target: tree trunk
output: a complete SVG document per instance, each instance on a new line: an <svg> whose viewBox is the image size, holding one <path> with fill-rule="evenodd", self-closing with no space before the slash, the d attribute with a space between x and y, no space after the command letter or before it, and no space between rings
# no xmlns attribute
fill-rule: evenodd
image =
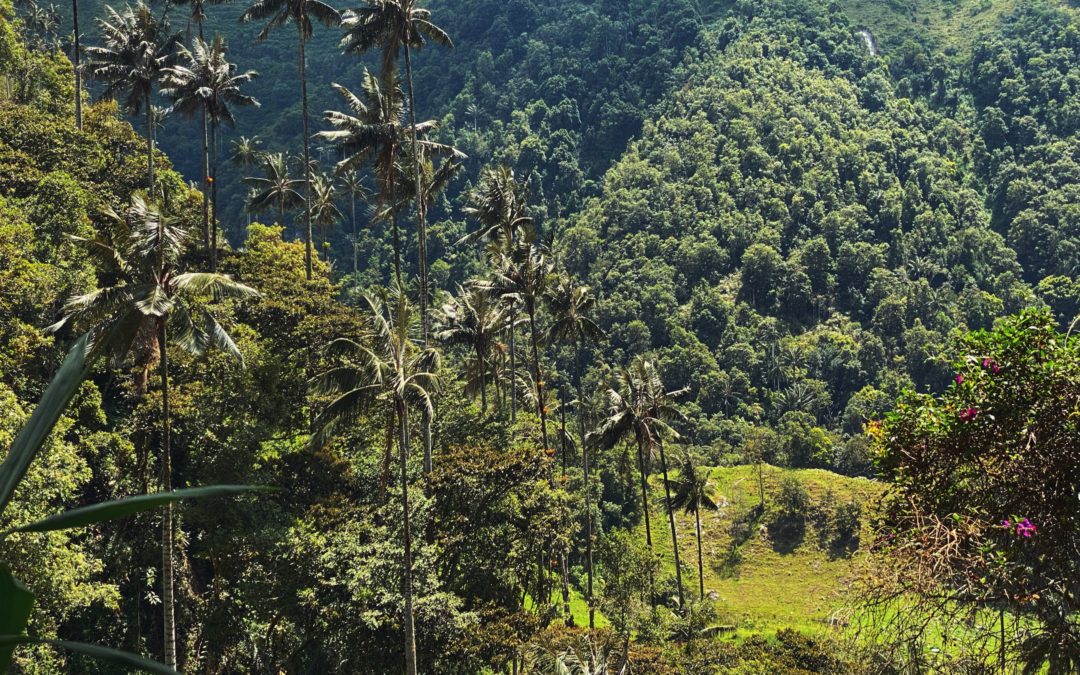
<svg viewBox="0 0 1080 675"><path fill-rule="evenodd" d="M392 212L392 230L394 253L395 258L394 263L395 277L398 288L404 293L405 291L402 279L402 254L401 256L402 247L400 233L398 225L398 220L397 211Z"/></svg>
<svg viewBox="0 0 1080 675"><path fill-rule="evenodd" d="M203 186L202 215L202 227L203 245L208 255L212 259L210 239L210 195L211 183L210 179L209 138L209 127L207 111L204 106L201 112L203 161L202 166L203 177L201 182Z"/></svg>
<svg viewBox="0 0 1080 675"><path fill-rule="evenodd" d="M352 233L352 248L353 272L354 278L358 272L357 236L358 237L356 214L356 196L355 192L351 191L350 196L350 209Z"/></svg>
<svg viewBox="0 0 1080 675"><path fill-rule="evenodd" d="M646 534L646 542L651 558L653 555L653 546L652 542L648 498L647 477L645 463L643 442L641 438L637 438L640 480L640 484L642 496L642 504ZM655 606L655 592L654 575L650 564L649 578L650 590L650 605Z"/></svg>
<svg viewBox="0 0 1080 675"><path fill-rule="evenodd" d="M150 92L145 92L144 97L144 101L146 109L145 114L145 122L147 138L148 185L151 199L156 199L155 189L154 158L153 117L151 106Z"/></svg>
<svg viewBox="0 0 1080 675"><path fill-rule="evenodd" d="M409 452L408 410L404 401L398 400L397 406L400 428L400 480L403 523L403 571L402 584L405 603L404 629L405 647L406 675L417 675L417 660L413 606L412 571L411 518L408 493L408 471L407 464Z"/></svg>
<svg viewBox="0 0 1080 675"><path fill-rule="evenodd" d="M165 504L163 511L162 536L162 572L163 592L162 597L163 619L163 660L165 665L175 670L177 665L176 650L174 588L173 533L173 513L171 504ZM159 362L162 390L162 429L161 433L162 455L162 490L168 492L172 490L171 439L171 430L169 392L169 368L167 350L167 332L166 319L158 319L158 334Z"/></svg>
<svg viewBox="0 0 1080 675"><path fill-rule="evenodd" d="M584 400L581 376L581 346L580 341L576 341L575 348L575 376L578 400L578 418L584 476L586 541L587 597L589 609L589 630L595 629L595 613L593 591L593 517L592 513L593 499L591 487L591 479L588 449L586 442Z"/></svg>
<svg viewBox="0 0 1080 675"><path fill-rule="evenodd" d="M511 388L511 425L516 424L517 394L516 365L516 306L512 302L510 313L510 323L509 327L510 333L509 345L510 353L510 371L509 376Z"/></svg>
<svg viewBox="0 0 1080 675"><path fill-rule="evenodd" d="M543 374L540 366L538 341L535 316L535 307L529 304L527 311L529 319L531 344L538 412L540 417L543 448L546 455L550 448L547 427L547 408L545 403Z"/></svg>
<svg viewBox="0 0 1080 675"><path fill-rule="evenodd" d="M72 0L74 38L73 45L73 58L75 93L75 106L76 128L82 130L82 104L81 97L82 89L81 66L81 47L79 31L79 19L78 0Z"/></svg>
<svg viewBox="0 0 1080 675"><path fill-rule="evenodd" d="M665 490L666 506L672 538L676 577L680 609L685 607L684 593L681 572L681 563L677 535L676 525L672 503L664 445L662 439L658 439L658 445Z"/></svg>
<svg viewBox="0 0 1080 675"><path fill-rule="evenodd" d="M312 246L312 228L310 202L311 169L310 163L308 104L306 76L306 65L305 38L302 22L298 22L299 38L299 73L301 85L302 105L303 154L305 182L304 187L305 235L305 263L306 277L309 282L313 277Z"/></svg>
<svg viewBox="0 0 1080 675"><path fill-rule="evenodd" d="M414 171L415 194L418 231L418 248L420 287L420 310L423 342L427 345L429 336L429 320L427 308L428 298L428 273L426 216L423 200L423 188L421 180L421 163L419 151L417 124L410 46L406 43L404 50L409 101L409 110L411 126L411 136Z"/></svg>
<svg viewBox="0 0 1080 675"><path fill-rule="evenodd" d="M210 229L210 243L211 257L210 261L211 271L216 273L218 257L218 229L219 225L217 214L218 210L217 177L218 160L217 153L217 121L211 118L210 125L211 135L210 139L211 169L210 177L211 187L211 205L209 225Z"/></svg>
<svg viewBox="0 0 1080 675"><path fill-rule="evenodd" d="M433 447L433 436L432 432L433 420L433 413L425 406L422 412L422 433L424 449L424 455L423 468L425 474L430 474L433 469L433 459L432 455Z"/></svg>
<svg viewBox="0 0 1080 675"><path fill-rule="evenodd" d="M704 590L703 558L702 553L702 535L700 515L700 503L695 509L695 517L697 548L697 557L699 577L699 595L701 600L704 600L705 595Z"/></svg>
<svg viewBox="0 0 1080 675"><path fill-rule="evenodd" d="M478 344L476 348L477 361L480 379L481 401L482 412L486 413L487 409L486 382L486 365L483 350Z"/></svg>

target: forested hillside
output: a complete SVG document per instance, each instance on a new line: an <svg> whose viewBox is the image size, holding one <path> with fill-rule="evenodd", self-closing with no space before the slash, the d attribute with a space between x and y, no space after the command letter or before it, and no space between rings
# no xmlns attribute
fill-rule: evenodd
<svg viewBox="0 0 1080 675"><path fill-rule="evenodd" d="M0 1L0 664L18 673L443 673L1074 672L1080 667L1075 516L1080 349L1073 334L1080 309L1080 16L1074 2L991 0L672 0L366 0L353 8L311 0L48 6L39 0ZM72 7L79 9L79 68L73 67Z"/></svg>

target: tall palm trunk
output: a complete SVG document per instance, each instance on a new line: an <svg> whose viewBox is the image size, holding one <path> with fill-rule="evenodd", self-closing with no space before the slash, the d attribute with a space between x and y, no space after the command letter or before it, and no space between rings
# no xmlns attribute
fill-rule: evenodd
<svg viewBox="0 0 1080 675"><path fill-rule="evenodd" d="M356 195L354 191L350 191L350 213L352 233L352 250L353 272L354 278L358 272L358 264L357 241L358 236L356 214Z"/></svg>
<svg viewBox="0 0 1080 675"><path fill-rule="evenodd" d="M305 180L304 185L304 202L306 235L305 240L305 265L306 277L309 282L313 278L312 246L312 227L310 203L310 193L311 173L309 143L309 119L306 74L306 59L304 27L304 21L297 21L299 33L299 72L301 85L302 103L303 156Z"/></svg>
<svg viewBox="0 0 1080 675"><path fill-rule="evenodd" d="M421 317L422 337L425 348L429 343L428 295L429 291L428 276L426 211L423 199L423 189L421 181L421 165L419 151L412 69L410 48L407 43L404 48L410 112L412 152L413 156L416 209L418 229L418 248L420 287L420 297L419 310ZM423 412L422 427L424 447L424 470L426 474L432 472L432 448L433 444L432 431L433 420L431 413L426 407Z"/></svg>
<svg viewBox="0 0 1080 675"><path fill-rule="evenodd" d="M400 478L403 531L404 566L402 583L405 606L404 626L406 670L406 675L417 675L417 661L413 607L412 569L411 518L408 494L408 475L407 464L409 452L408 411L406 403L402 400L396 402L400 426Z"/></svg>
<svg viewBox="0 0 1080 675"><path fill-rule="evenodd" d="M162 529L162 570L163 592L162 596L163 618L163 658L165 665L175 670L177 665L176 652L173 544L173 513L171 503L164 506ZM162 391L162 430L161 434L162 456L162 491L172 491L171 439L171 413L169 397L169 367L167 351L167 333L166 318L161 318L158 322L158 335L159 363Z"/></svg>
<svg viewBox="0 0 1080 675"><path fill-rule="evenodd" d="M79 30L79 19L78 0L72 0L73 24L74 33L73 50L74 84L75 82L75 108L76 128L82 130L82 102L81 98L82 88L82 82L80 65L81 59L81 48Z"/></svg>
<svg viewBox="0 0 1080 675"><path fill-rule="evenodd" d="M581 344L579 339L575 345L575 374L578 402L578 418L584 477L585 507L586 541L587 597L589 609L589 630L595 629L595 616L593 582L593 517L592 510L593 502L589 456L585 430L586 426L583 389L581 374Z"/></svg>
<svg viewBox="0 0 1080 675"><path fill-rule="evenodd" d="M527 313L529 318L531 347L537 400L537 411L541 421L541 434L544 452L548 452L550 448L547 427L547 408L545 403L543 373L540 366L538 340L536 327L535 308L531 303L527 307Z"/></svg>
<svg viewBox="0 0 1080 675"><path fill-rule="evenodd" d="M217 214L218 210L217 179L218 160L217 153L217 131L218 125L217 120L211 118L210 123L211 136L210 141L211 171L210 175L211 187L211 207L209 224L210 228L210 236L211 256L210 260L211 272L217 272L218 248L218 219Z"/></svg>
<svg viewBox="0 0 1080 675"><path fill-rule="evenodd" d="M677 584L680 607L685 607L684 593L681 572L681 565L674 511L672 507L672 500L665 453L662 439L658 439L658 444L666 498L665 502L672 539Z"/></svg>
<svg viewBox="0 0 1080 675"><path fill-rule="evenodd" d="M483 349L478 343L475 349L480 379L481 401L482 412L487 412L487 395L486 391L487 387L486 376L486 360L484 357Z"/></svg>
<svg viewBox="0 0 1080 675"><path fill-rule="evenodd" d="M646 541L650 556L653 557L653 546L651 534L651 527L648 498L647 476L645 463L644 446L644 441L639 434L637 439L640 482L644 520L646 531ZM650 590L650 604L655 606L655 592L654 575L650 564L649 578Z"/></svg>
<svg viewBox="0 0 1080 675"><path fill-rule="evenodd" d="M512 301L510 312L510 323L509 327L510 333L509 345L510 353L510 371L509 375L510 383L510 390L511 421L512 425L516 424L517 398L516 355L516 305Z"/></svg>
<svg viewBox="0 0 1080 675"><path fill-rule="evenodd" d="M154 141L154 126L150 92L148 91L144 93L145 113L145 123L147 139L148 185L152 198L155 192Z"/></svg>
<svg viewBox="0 0 1080 675"><path fill-rule="evenodd" d="M398 215L395 210L392 214L392 230L394 254L394 263L395 279L399 289L404 293L404 287L402 281L402 246L398 222Z"/></svg>
<svg viewBox="0 0 1080 675"><path fill-rule="evenodd" d="M700 504L697 504L694 510L695 516L696 535L697 543L697 555L699 582L699 599L704 600L704 588L703 561L702 550L702 535L700 513Z"/></svg>
<svg viewBox="0 0 1080 675"><path fill-rule="evenodd" d="M202 228L203 244L208 256L212 257L210 245L210 195L211 183L210 179L209 138L209 127L207 110L204 106L201 112L203 161L202 168L203 175L202 180L203 187L202 216Z"/></svg>
<svg viewBox="0 0 1080 675"><path fill-rule="evenodd" d="M411 129L411 139L414 169L415 196L418 232L418 248L420 287L420 307L422 334L425 346L428 342L429 328L429 320L427 308L428 294L427 230L426 225L425 209L422 196L423 190L421 179L421 165L419 151L417 123L410 47L406 44L404 49Z"/></svg>

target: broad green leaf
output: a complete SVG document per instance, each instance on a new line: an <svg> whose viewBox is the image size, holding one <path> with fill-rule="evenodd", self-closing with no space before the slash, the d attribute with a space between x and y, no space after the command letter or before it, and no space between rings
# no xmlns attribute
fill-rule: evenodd
<svg viewBox="0 0 1080 675"><path fill-rule="evenodd" d="M176 671L156 662L134 654L110 648L83 643L0 634L0 650L13 648L18 645L25 644L46 644L61 648L71 652L88 656L97 660L126 667L135 672L146 672L164 675L178 675Z"/></svg>
<svg viewBox="0 0 1080 675"><path fill-rule="evenodd" d="M254 486L230 485L186 489L143 495L91 505L58 514L37 522L12 530L16 532L45 532L75 528L120 518L155 509L166 504L186 499L194 499L234 495L254 491L264 491L268 489Z"/></svg>
<svg viewBox="0 0 1080 675"><path fill-rule="evenodd" d="M0 514L2 514L31 463L48 438L63 412L77 391L92 364L92 359L88 358L89 335L84 335L72 348L35 409L16 437L4 462L0 467Z"/></svg>
<svg viewBox="0 0 1080 675"><path fill-rule="evenodd" d="M33 601L33 596L10 572L6 566L0 564L0 634L18 635L24 632L28 621ZM12 655L14 645L6 645L0 642L0 672L7 672Z"/></svg>

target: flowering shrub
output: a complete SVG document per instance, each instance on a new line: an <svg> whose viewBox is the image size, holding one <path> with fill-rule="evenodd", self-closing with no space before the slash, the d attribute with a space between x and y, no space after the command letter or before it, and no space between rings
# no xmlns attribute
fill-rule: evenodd
<svg viewBox="0 0 1080 675"><path fill-rule="evenodd" d="M1080 505L1080 338L1060 335L1050 314L1032 311L1000 322L993 331L973 333L960 341L953 384L939 396L908 393L882 424L869 428L880 470L895 486L882 508L875 548L881 564L869 582L871 602L903 597L944 621L982 610L1000 614L995 629L970 638L983 640L988 660L1009 660L1052 672L1080 672Z"/></svg>

